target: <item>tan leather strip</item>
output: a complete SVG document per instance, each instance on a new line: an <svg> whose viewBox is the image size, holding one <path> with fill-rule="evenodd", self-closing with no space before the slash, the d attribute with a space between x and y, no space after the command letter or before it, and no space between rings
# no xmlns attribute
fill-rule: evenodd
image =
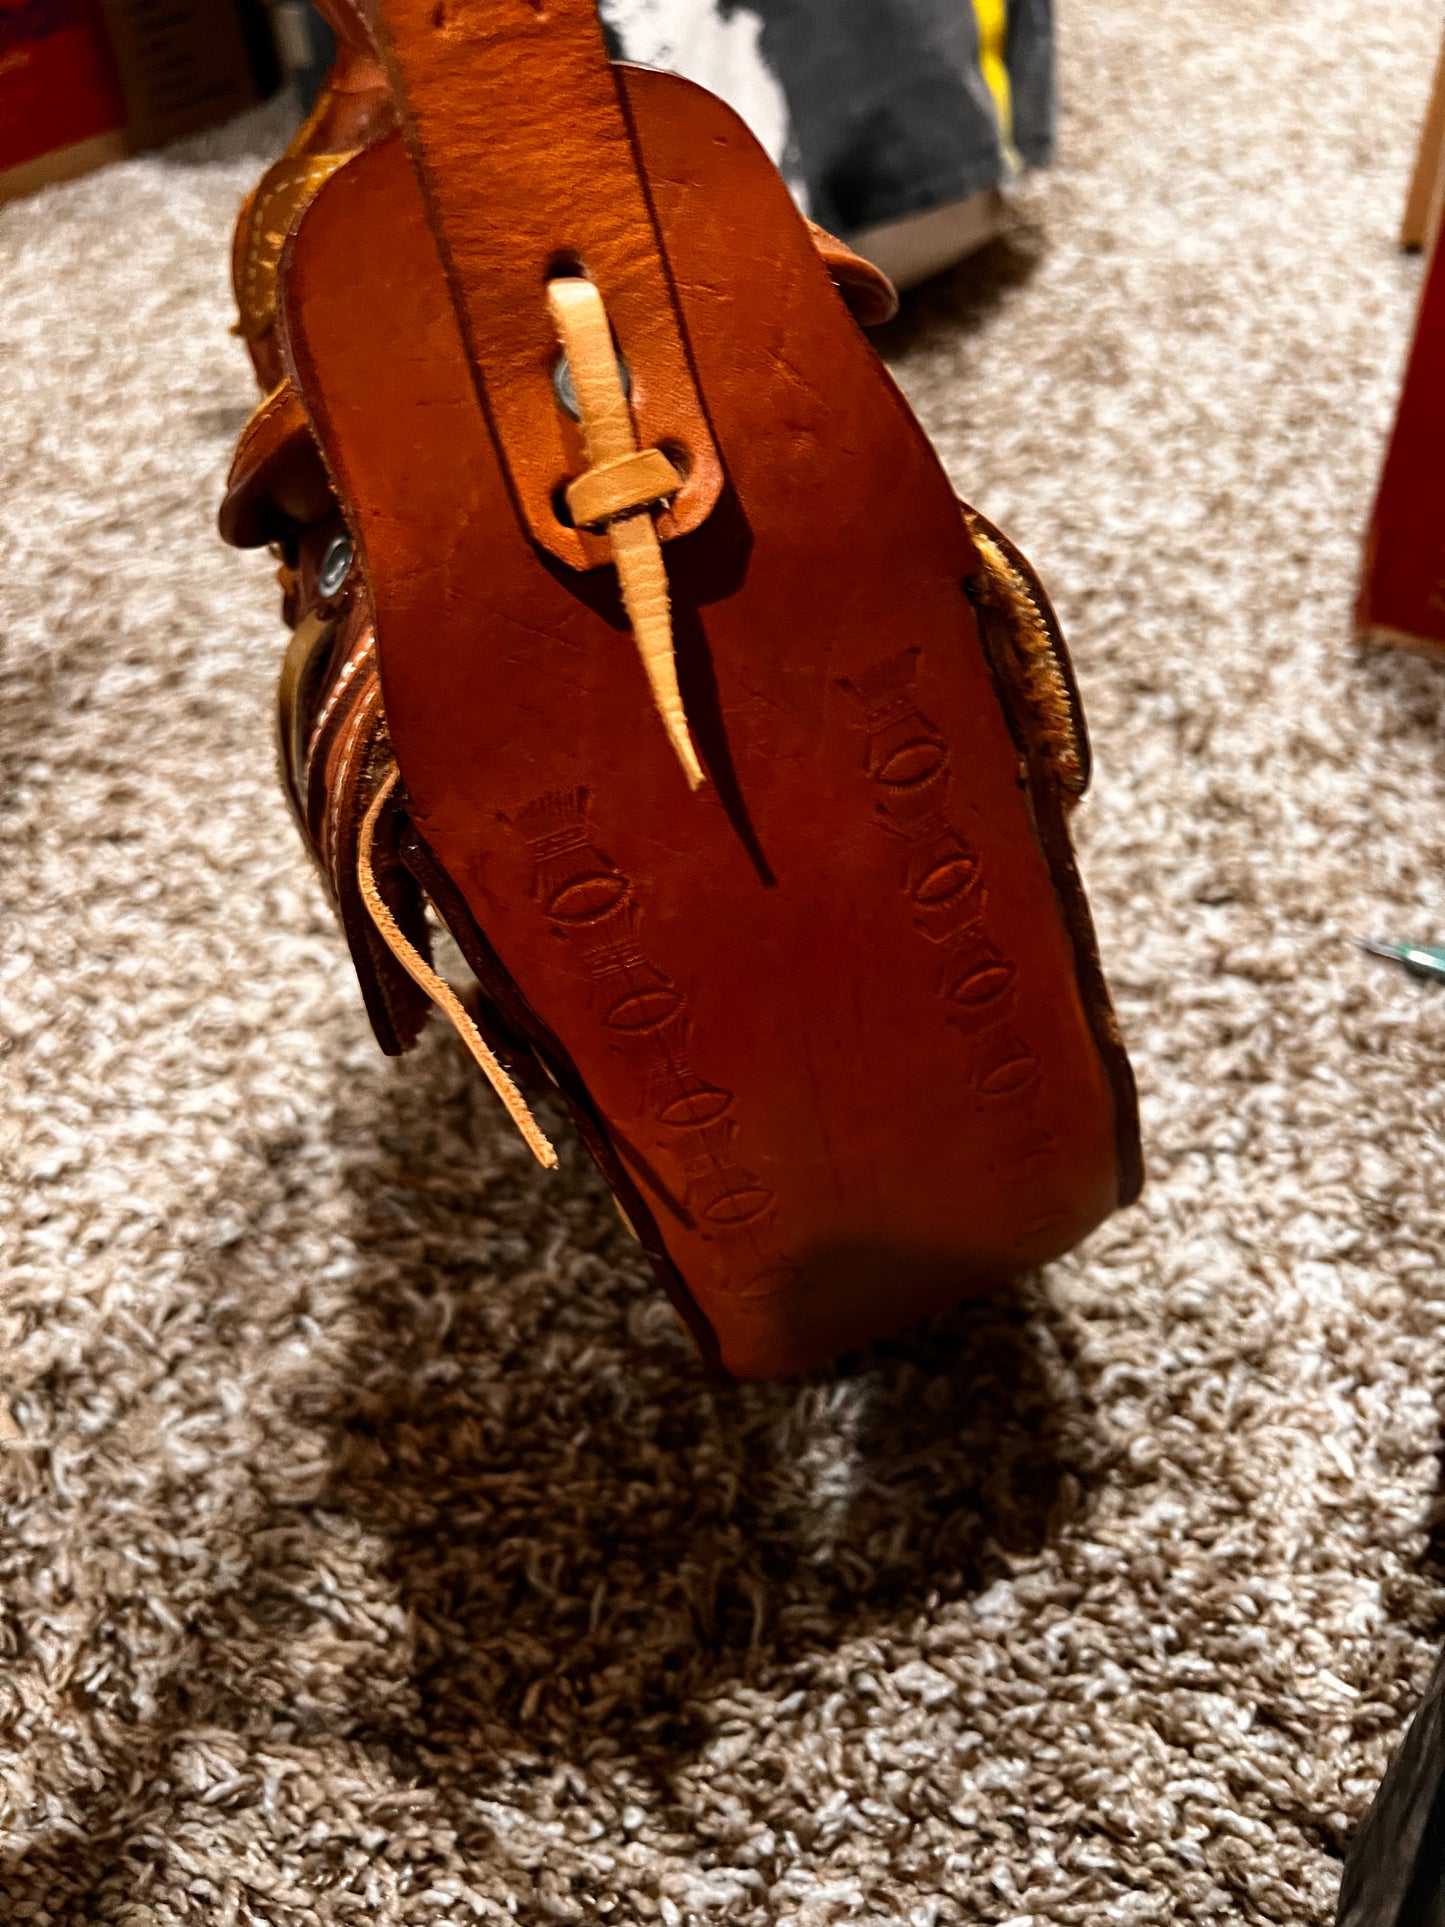
<svg viewBox="0 0 1445 1927"><path fill-rule="evenodd" d="M614 352L608 315L598 289L588 280L558 277L547 286L548 305L572 375L591 468L568 492L569 505L594 482L599 498L607 494L615 477L640 474L648 468L648 455L655 456L664 493L668 477L679 479L659 450L638 454L633 422ZM680 692L673 645L670 600L665 562L651 515L641 506L608 520L607 533L633 635L658 714L691 788L697 788L706 780L690 732Z"/></svg>
<svg viewBox="0 0 1445 1927"><path fill-rule="evenodd" d="M546 282L568 262L581 265L603 293L622 355L630 368L639 435L644 444L684 450L687 477L659 531L665 539L695 529L707 517L723 486L721 465L698 390L662 244L592 0L368 0L412 158L420 176L473 369L524 524L536 542L575 569L605 561L607 551L558 520L553 498L557 483L576 467L575 446L549 385L557 351L544 302Z"/></svg>
<svg viewBox="0 0 1445 1927"><path fill-rule="evenodd" d="M649 449L628 454L592 467L567 488L567 506L577 524L586 528L596 527L632 510L651 506L676 494L682 480L659 449Z"/></svg>
<svg viewBox="0 0 1445 1927"><path fill-rule="evenodd" d="M512 1078L491 1050L457 996L406 938L380 893L374 873L374 849L377 821L397 787L400 773L393 767L373 798L363 822L358 853L357 874L359 891L375 926L394 957L450 1021L468 1051L483 1072L529 1149L542 1167L553 1170L559 1165L556 1151L538 1125Z"/></svg>
<svg viewBox="0 0 1445 1927"><path fill-rule="evenodd" d="M624 602L638 652L659 717L691 789L703 785L706 777L694 746L679 687L672 636L669 588L663 552L650 516L637 514L610 523L608 531Z"/></svg>

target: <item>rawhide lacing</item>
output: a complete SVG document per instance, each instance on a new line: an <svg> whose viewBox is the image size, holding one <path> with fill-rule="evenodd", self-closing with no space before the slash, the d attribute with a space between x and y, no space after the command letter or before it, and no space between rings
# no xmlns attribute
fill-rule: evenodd
<svg viewBox="0 0 1445 1927"><path fill-rule="evenodd" d="M374 847L377 822L398 785L399 772L393 767L374 795L362 825L357 858L357 878L360 895L382 939L403 968L451 1022L468 1051L483 1072L529 1149L544 1168L555 1169L559 1165L556 1151L538 1125L515 1082L487 1044L455 992L427 962L406 937L382 896L375 877Z"/></svg>
<svg viewBox="0 0 1445 1927"><path fill-rule="evenodd" d="M565 490L568 509L578 527L605 529L617 569L623 602L659 717L692 789L706 780L692 739L678 683L666 565L651 511L678 491L683 480L661 449L639 450L605 307L596 285L582 278L562 277L548 283L548 305L571 376L590 467Z"/></svg>

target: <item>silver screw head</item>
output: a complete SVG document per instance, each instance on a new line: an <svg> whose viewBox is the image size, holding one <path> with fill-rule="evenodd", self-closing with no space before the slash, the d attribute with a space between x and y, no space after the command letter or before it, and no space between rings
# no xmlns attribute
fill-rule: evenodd
<svg viewBox="0 0 1445 1927"><path fill-rule="evenodd" d="M553 370L553 381L554 393L560 406L574 420L580 420L580 408L576 394L575 386L567 358L564 353L558 358ZM631 400L632 386L630 369L620 354L616 360L625 398Z"/></svg>
<svg viewBox="0 0 1445 1927"><path fill-rule="evenodd" d="M330 599L338 593L350 572L353 558L353 546L348 533L341 531L334 536L326 549L317 575L317 589L322 599Z"/></svg>

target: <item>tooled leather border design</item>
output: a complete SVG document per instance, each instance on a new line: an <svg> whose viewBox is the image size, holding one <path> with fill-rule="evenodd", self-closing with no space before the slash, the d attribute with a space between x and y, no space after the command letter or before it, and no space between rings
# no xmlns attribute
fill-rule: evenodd
<svg viewBox="0 0 1445 1927"><path fill-rule="evenodd" d="M1042 1071L1038 1056L1010 1020L1016 996L1017 965L992 942L985 927L988 897L983 861L958 828L951 811L954 776L950 746L942 731L917 705L914 690L921 651L913 647L883 659L855 679L838 679L856 705L855 722L866 734L864 765L877 790L874 818L879 830L901 844L901 886L915 930L938 953L935 987L949 1023L975 1040L968 1081L985 1105L1012 1112L998 1141L1004 1191L1022 1189L1060 1154L1060 1142L1034 1115ZM1067 1214L1057 1209L1029 1220L1021 1229L1029 1237L1045 1234Z"/></svg>
<svg viewBox="0 0 1445 1927"><path fill-rule="evenodd" d="M645 1113L658 1129L660 1145L679 1163L687 1179L684 1204L704 1237L760 1228L775 1208L775 1194L733 1156L738 1126L733 1114L734 1094L700 1075L690 1061L690 1021L685 993L666 972L646 955L640 935L641 914L631 881L591 839L586 788L549 791L518 810L509 821L533 852L532 898L541 905L555 933L566 942L578 969L590 980L594 1005L604 1029L640 1077Z"/></svg>

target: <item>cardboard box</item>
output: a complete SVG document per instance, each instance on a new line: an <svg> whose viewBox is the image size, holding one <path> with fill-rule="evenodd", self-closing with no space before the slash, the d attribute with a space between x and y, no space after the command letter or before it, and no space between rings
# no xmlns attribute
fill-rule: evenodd
<svg viewBox="0 0 1445 1927"><path fill-rule="evenodd" d="M12 199L105 163L223 121L275 89L278 75L264 9L257 0L0 0L0 200Z"/></svg>

